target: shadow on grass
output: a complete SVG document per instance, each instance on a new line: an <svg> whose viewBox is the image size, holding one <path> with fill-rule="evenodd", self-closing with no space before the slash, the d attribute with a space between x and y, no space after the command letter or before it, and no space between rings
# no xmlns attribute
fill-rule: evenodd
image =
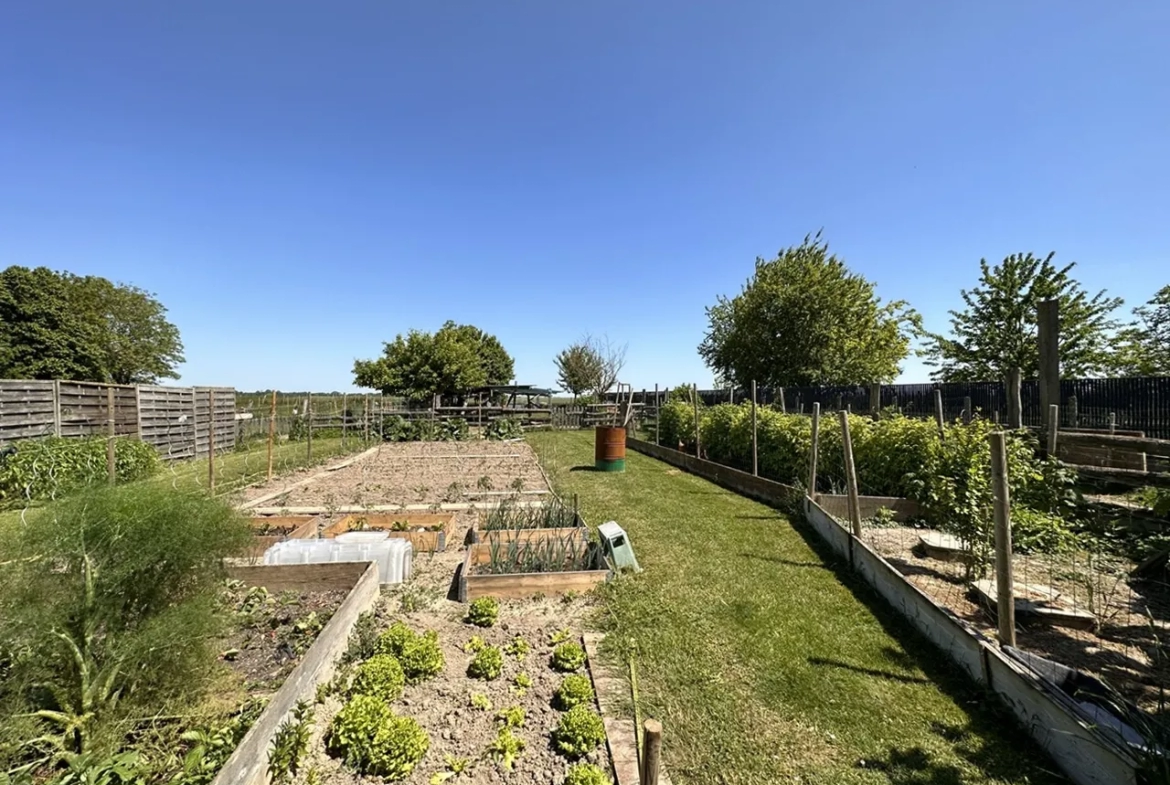
<svg viewBox="0 0 1170 785"><path fill-rule="evenodd" d="M932 684L929 679L922 677L917 677L853 665L842 661L810 656L807 660L813 666L831 667L849 670L857 673L910 684Z"/></svg>
<svg viewBox="0 0 1170 785"><path fill-rule="evenodd" d="M795 561L782 558L744 552L736 554L739 558L743 559L759 561L788 566L824 570L831 569L824 564L819 562Z"/></svg>
<svg viewBox="0 0 1170 785"><path fill-rule="evenodd" d="M969 722L964 726L945 726L936 722L931 724L931 731L953 744L954 753L978 768L987 778L1018 782L1021 774L1021 743L1008 741L1013 735L1004 733L1005 726L1019 728L1021 734L1026 733L1014 715L956 665L940 654L939 649L903 617L835 552L798 513L789 517L793 528L834 573L839 582L871 613L888 635L900 644L903 651L886 648L883 657L908 669L917 669L965 711ZM949 764L935 764L921 748L900 749L892 748L886 761L870 761L866 763L887 772L891 783L902 785L949 785L965 782L961 773ZM1032 771L1049 775L1052 779L1039 779L1035 782L1066 782L1044 751L1029 739L1028 759L1044 761Z"/></svg>
<svg viewBox="0 0 1170 785"><path fill-rule="evenodd" d="M578 465L569 468L569 472L599 472L595 465Z"/></svg>

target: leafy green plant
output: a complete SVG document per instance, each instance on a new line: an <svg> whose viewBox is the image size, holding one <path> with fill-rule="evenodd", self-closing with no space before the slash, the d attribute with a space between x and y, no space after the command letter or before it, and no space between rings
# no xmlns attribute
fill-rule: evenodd
<svg viewBox="0 0 1170 785"><path fill-rule="evenodd" d="M561 715L558 725L551 733L555 748L569 758L578 758L586 755L605 741L605 729L601 717L591 709L582 705L578 705Z"/></svg>
<svg viewBox="0 0 1170 785"><path fill-rule="evenodd" d="M495 718L497 722L508 728L518 728L523 727L526 717L526 713L523 707L516 705L502 710L496 714Z"/></svg>
<svg viewBox="0 0 1170 785"><path fill-rule="evenodd" d="M469 677L490 681L499 678L503 665L503 655L498 647L486 646L476 654L468 666L467 673Z"/></svg>
<svg viewBox="0 0 1170 785"><path fill-rule="evenodd" d="M107 439L103 437L87 438L46 437L42 439L29 439L16 442L15 452L0 462L0 502L25 502L33 500L59 499L88 485L108 482ZM156 449L148 443L135 439L118 438L115 442L115 477L119 484L138 481L156 474L161 465Z"/></svg>
<svg viewBox="0 0 1170 785"><path fill-rule="evenodd" d="M569 640L572 636L571 630L567 628L562 628L550 634L549 641L551 645L555 646Z"/></svg>
<svg viewBox="0 0 1170 785"><path fill-rule="evenodd" d="M494 626L499 616L499 601L493 597L480 597L470 604L466 618L467 623L486 628Z"/></svg>
<svg viewBox="0 0 1170 785"><path fill-rule="evenodd" d="M150 780L152 773L145 757L138 750L128 750L105 757L87 754L67 756L65 760L67 769L54 781L54 785L146 785ZM28 773L19 774L9 780L7 773L0 773L0 785L32 785L34 778Z"/></svg>
<svg viewBox="0 0 1170 785"><path fill-rule="evenodd" d="M466 653L471 654L476 654L488 645L481 636L476 635L470 638L463 648Z"/></svg>
<svg viewBox="0 0 1170 785"><path fill-rule="evenodd" d="M311 706L303 701L299 701L294 707L289 718L277 730L274 736L273 745L268 754L268 777L278 785L285 785L295 779L302 759L308 750L313 724L313 712Z"/></svg>
<svg viewBox="0 0 1170 785"><path fill-rule="evenodd" d="M206 785L210 783L263 710L266 704L264 699L249 699L239 711L222 724L189 730L181 734L180 739L187 747L177 779L183 785Z"/></svg>
<svg viewBox="0 0 1170 785"><path fill-rule="evenodd" d="M530 676L525 673L519 673L513 679L512 686L512 690L515 694L523 696L527 690L533 686L533 682Z"/></svg>
<svg viewBox="0 0 1170 785"><path fill-rule="evenodd" d="M359 664L350 690L351 694L372 696L388 702L394 701L402 695L405 683L405 676L402 666L394 656L381 653Z"/></svg>
<svg viewBox="0 0 1170 785"><path fill-rule="evenodd" d="M493 490L493 483L490 476L484 475L477 480L477 489L488 491Z"/></svg>
<svg viewBox="0 0 1170 785"><path fill-rule="evenodd" d="M585 665L586 655L582 646L575 642L567 642L556 646L552 653L551 662L552 669L564 672L575 672Z"/></svg>
<svg viewBox="0 0 1170 785"><path fill-rule="evenodd" d="M405 779L429 749L430 739L414 719L395 716L387 704L374 696L358 695L349 700L333 720L326 743L329 754L342 759L346 764L362 774L380 776L391 781Z"/></svg>
<svg viewBox="0 0 1170 785"><path fill-rule="evenodd" d="M568 769L563 785L612 785L612 781L606 772L595 764L575 764Z"/></svg>
<svg viewBox="0 0 1170 785"><path fill-rule="evenodd" d="M485 694L479 693L471 693L469 700L470 707L480 711L491 711L492 705L489 699Z"/></svg>
<svg viewBox="0 0 1170 785"><path fill-rule="evenodd" d="M468 758L462 758L454 756L449 753L445 755L445 770L433 774L429 780L429 785L438 785L451 779L456 778L471 768L473 762Z"/></svg>
<svg viewBox="0 0 1170 785"><path fill-rule="evenodd" d="M593 688L589 677L578 674L570 674L565 677L555 692L553 701L555 708L565 712L579 705L592 706L595 697Z"/></svg>
<svg viewBox="0 0 1170 785"><path fill-rule="evenodd" d="M517 635L504 648L505 653L516 658L519 661L523 661L527 656L531 648L530 644L521 635Z"/></svg>
<svg viewBox="0 0 1170 785"><path fill-rule="evenodd" d="M516 759L525 748L525 744L523 740L513 734L511 728L503 727L487 749L487 755L504 769L510 771L512 770Z"/></svg>
<svg viewBox="0 0 1170 785"><path fill-rule="evenodd" d="M445 658L439 645L437 632L430 630L421 635L417 634L401 622L396 622L378 638L377 648L380 653L389 654L397 658L404 672L407 684L415 684L434 677L445 667Z"/></svg>
<svg viewBox="0 0 1170 785"><path fill-rule="evenodd" d="M484 430L484 437L488 440L506 440L520 438L523 436L523 429L518 420L511 418L501 418L493 419Z"/></svg>
<svg viewBox="0 0 1170 785"><path fill-rule="evenodd" d="M368 659L378 652L380 625L373 611L366 611L359 615L353 626L349 639L347 648L340 660L342 665Z"/></svg>

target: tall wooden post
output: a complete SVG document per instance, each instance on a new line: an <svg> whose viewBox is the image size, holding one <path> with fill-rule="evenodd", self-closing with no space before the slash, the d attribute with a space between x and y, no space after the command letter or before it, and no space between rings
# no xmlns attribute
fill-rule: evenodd
<svg viewBox="0 0 1170 785"><path fill-rule="evenodd" d="M215 435L216 423L215 400L215 393L214 389L208 388L208 406L209 410L208 433L208 449L209 455L208 478L208 483L209 491L214 492L215 486Z"/></svg>
<svg viewBox="0 0 1170 785"><path fill-rule="evenodd" d="M267 480L273 479L273 467L274 447L276 428L276 414L277 392L273 389L271 400L269 430L267 450Z"/></svg>
<svg viewBox="0 0 1170 785"><path fill-rule="evenodd" d="M1071 395L1068 402L1069 408L1069 425L1074 429L1078 427L1079 423L1078 400L1076 395Z"/></svg>
<svg viewBox="0 0 1170 785"><path fill-rule="evenodd" d="M1109 433L1114 435L1116 428L1116 412L1110 412L1108 417Z"/></svg>
<svg viewBox="0 0 1170 785"><path fill-rule="evenodd" d="M347 407L347 395L343 393L342 410L342 446L345 448L347 436L347 422L348 418Z"/></svg>
<svg viewBox="0 0 1170 785"><path fill-rule="evenodd" d="M757 400L757 385L754 379L751 382L751 412L752 434L752 458L753 476L758 476L758 443Z"/></svg>
<svg viewBox="0 0 1170 785"><path fill-rule="evenodd" d="M849 514L854 536L862 538L862 531L857 482L849 425L848 412L840 411L839 416L841 423L848 497Z"/></svg>
<svg viewBox="0 0 1170 785"><path fill-rule="evenodd" d="M363 441L368 444L370 435L370 397L367 393L364 397L363 424Z"/></svg>
<svg viewBox="0 0 1170 785"><path fill-rule="evenodd" d="M842 393L838 393L836 397L836 410L840 411L844 410L844 399Z"/></svg>
<svg viewBox="0 0 1170 785"><path fill-rule="evenodd" d="M657 383L655 385L654 398L655 420L655 444L660 445L660 415L659 392L659 387Z"/></svg>
<svg viewBox="0 0 1170 785"><path fill-rule="evenodd" d="M881 405L880 401L881 391L881 383L874 383L870 385L870 412L875 418L880 415Z"/></svg>
<svg viewBox="0 0 1170 785"><path fill-rule="evenodd" d="M809 498L815 501L816 497L817 464L818 460L820 406L819 402L814 402L812 410L812 421L811 444L809 468L808 491Z"/></svg>
<svg viewBox="0 0 1170 785"><path fill-rule="evenodd" d="M640 785L658 785L661 759L662 727L661 722L648 718L643 724L643 756L639 773Z"/></svg>
<svg viewBox="0 0 1170 785"><path fill-rule="evenodd" d="M1059 302L1055 300L1046 300L1038 304L1039 381L1039 394L1045 431L1048 425L1047 420L1051 405L1060 405L1059 323Z"/></svg>
<svg viewBox="0 0 1170 785"><path fill-rule="evenodd" d="M107 446L107 471L109 484L113 485L116 481L116 427L115 404L115 392L113 386L107 386L107 427L108 431Z"/></svg>
<svg viewBox="0 0 1170 785"><path fill-rule="evenodd" d="M777 400L779 404L781 413L786 415L785 391L783 387L778 387L778 396Z"/></svg>
<svg viewBox="0 0 1170 785"><path fill-rule="evenodd" d="M312 393L308 393L305 409L305 414L307 429L307 456L310 460L312 456L313 428L312 403Z"/></svg>
<svg viewBox="0 0 1170 785"><path fill-rule="evenodd" d="M991 453L991 471L994 511L998 632L1001 644L1016 646L1015 631L1014 581L1013 577L1009 487L1005 436L1002 431L989 434Z"/></svg>
<svg viewBox="0 0 1170 785"><path fill-rule="evenodd" d="M1048 407L1046 420L1047 424L1047 455L1053 457L1057 457L1057 435L1059 424L1059 405L1053 404Z"/></svg>
<svg viewBox="0 0 1170 785"><path fill-rule="evenodd" d="M963 413L963 420L964 424L970 424L973 418L972 405L972 400L971 396L964 396Z"/></svg>
<svg viewBox="0 0 1170 785"><path fill-rule="evenodd" d="M729 403L734 406L734 385L729 385Z"/></svg>
<svg viewBox="0 0 1170 785"><path fill-rule="evenodd" d="M1022 428L1022 400L1021 396L1022 374L1020 367L1013 367L1008 370L1007 383L1008 429L1018 430Z"/></svg>
<svg viewBox="0 0 1170 785"><path fill-rule="evenodd" d="M942 393L941 388L935 388L935 412L936 422L940 437L940 439L945 439L945 422L943 406Z"/></svg>
<svg viewBox="0 0 1170 785"><path fill-rule="evenodd" d="M694 423L694 429L696 444L696 457L702 458L701 445L699 411L698 402L699 398L697 388L697 384L694 384L692 389L693 397Z"/></svg>

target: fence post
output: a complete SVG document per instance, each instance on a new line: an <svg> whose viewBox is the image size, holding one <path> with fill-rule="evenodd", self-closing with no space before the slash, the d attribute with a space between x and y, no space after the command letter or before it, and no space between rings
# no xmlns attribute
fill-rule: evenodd
<svg viewBox="0 0 1170 785"><path fill-rule="evenodd" d="M215 390L209 387L208 392L209 420L208 425L208 446L209 458L208 475L209 491L214 493L215 485L215 430L216 424L215 401Z"/></svg>
<svg viewBox="0 0 1170 785"><path fill-rule="evenodd" d="M661 742L662 726L660 722L652 719L646 719L643 726L643 758L640 770L640 785L658 785L661 755Z"/></svg>
<svg viewBox="0 0 1170 785"><path fill-rule="evenodd" d="M660 445L659 426L660 415L659 392L659 388L656 382L654 395L655 407L655 444Z"/></svg>
<svg viewBox="0 0 1170 785"><path fill-rule="evenodd" d="M734 406L734 386L729 384L729 403Z"/></svg>
<svg viewBox="0 0 1170 785"><path fill-rule="evenodd" d="M370 398L367 393L364 397L363 422L363 442L364 444L369 442L370 419Z"/></svg>
<svg viewBox="0 0 1170 785"><path fill-rule="evenodd" d="M1059 322L1059 301L1054 299L1040 302L1037 311L1039 355L1039 395L1043 419L1052 412L1049 406L1060 404ZM1043 424L1047 430L1048 423L1044 420Z"/></svg>
<svg viewBox="0 0 1170 785"><path fill-rule="evenodd" d="M963 420L964 424L970 424L973 418L972 405L972 400L971 396L964 396Z"/></svg>
<svg viewBox="0 0 1170 785"><path fill-rule="evenodd" d="M270 481L273 477L273 455L276 427L276 414L277 392L273 389L271 401L269 431L267 449L267 479Z"/></svg>
<svg viewBox="0 0 1170 785"><path fill-rule="evenodd" d="M810 457L808 488L808 497L814 501L816 500L816 489L817 467L819 444L819 431L820 403L813 403L812 414L811 448Z"/></svg>
<svg viewBox="0 0 1170 785"><path fill-rule="evenodd" d="M758 476L758 432L757 409L757 384L754 378L751 382L751 411L752 433L752 458L753 476Z"/></svg>
<svg viewBox="0 0 1170 785"><path fill-rule="evenodd" d="M141 385L134 385L135 401L135 428L137 439L143 442L142 425L141 387Z"/></svg>
<svg viewBox="0 0 1170 785"><path fill-rule="evenodd" d="M1007 478L1007 456L1004 432L989 433L991 452L991 473L994 508L996 570L998 636L1002 645L1015 646L1014 578L1013 578L1009 488Z"/></svg>
<svg viewBox="0 0 1170 785"><path fill-rule="evenodd" d="M107 385L107 424L108 428L107 449L107 471L109 484L113 485L116 481L116 448L115 444L116 434L115 405L115 394L113 386Z"/></svg>
<svg viewBox="0 0 1170 785"><path fill-rule="evenodd" d="M1109 412L1108 421L1110 434L1114 434L1116 429L1116 412Z"/></svg>
<svg viewBox="0 0 1170 785"><path fill-rule="evenodd" d="M1052 457L1057 457L1057 435L1059 424L1059 406L1055 404L1051 404L1048 408L1047 415L1047 454Z"/></svg>
<svg viewBox="0 0 1170 785"><path fill-rule="evenodd" d="M1078 427L1079 421L1078 400L1076 395L1070 396L1068 401L1069 409L1070 426L1074 429Z"/></svg>
<svg viewBox="0 0 1170 785"><path fill-rule="evenodd" d="M880 414L880 408L881 383L874 383L870 385L870 412L876 419Z"/></svg>
<svg viewBox="0 0 1170 785"><path fill-rule="evenodd" d="M347 413L347 394L343 394L342 409L342 446L344 450L346 444L347 434L347 422L348 418Z"/></svg>
<svg viewBox="0 0 1170 785"><path fill-rule="evenodd" d="M943 407L942 393L941 388L935 388L935 416L938 429L941 440L945 439L945 421Z"/></svg>
<svg viewBox="0 0 1170 785"><path fill-rule="evenodd" d="M697 382L692 389L693 397L694 423L694 428L696 443L696 457L701 459L701 450L700 433L699 414L698 399Z"/></svg>
<svg viewBox="0 0 1170 785"><path fill-rule="evenodd" d="M1018 366L1008 369L1007 385L1008 427L1017 431L1022 428L1022 401L1021 397L1022 373Z"/></svg>
<svg viewBox="0 0 1170 785"><path fill-rule="evenodd" d="M861 539L862 533L857 481L848 419L849 413L843 410L838 413L841 423L847 487L849 513L853 535Z"/></svg>
<svg viewBox="0 0 1170 785"><path fill-rule="evenodd" d="M836 397L836 410L840 411L844 410L844 399L842 393L838 393Z"/></svg>
<svg viewBox="0 0 1170 785"><path fill-rule="evenodd" d="M786 414L785 392L783 387L778 387L778 401L780 406L780 410L782 414Z"/></svg>
<svg viewBox="0 0 1170 785"><path fill-rule="evenodd" d="M312 393L310 392L307 396L305 410L305 416L307 427L307 456L311 461L312 453L313 429L312 408Z"/></svg>

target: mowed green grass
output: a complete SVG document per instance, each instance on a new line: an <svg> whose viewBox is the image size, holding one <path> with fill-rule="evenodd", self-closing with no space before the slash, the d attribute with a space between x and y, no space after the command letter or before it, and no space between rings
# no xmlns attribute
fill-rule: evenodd
<svg viewBox="0 0 1170 785"><path fill-rule="evenodd" d="M624 474L596 473L574 467L592 467L592 432L546 432L528 436L561 494L578 494L583 516L593 524L615 519L627 530L644 573L609 584L597 623L608 632L607 649L618 658L635 651L642 713L664 721L665 762L675 783L760 783L944 785L1064 782L1053 765L1014 720L858 581L817 547L814 533L794 526L780 513L654 460L631 453Z"/></svg>

